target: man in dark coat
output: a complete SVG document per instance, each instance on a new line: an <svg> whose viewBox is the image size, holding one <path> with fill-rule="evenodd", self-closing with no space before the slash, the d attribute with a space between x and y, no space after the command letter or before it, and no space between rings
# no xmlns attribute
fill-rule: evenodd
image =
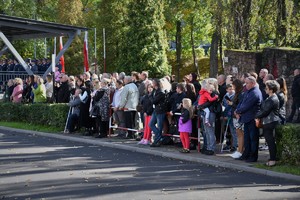
<svg viewBox="0 0 300 200"><path fill-rule="evenodd" d="M57 99L57 103L69 103L70 99L70 93L68 81L68 77L67 75L63 75L61 79L60 80L61 83L59 89L58 88Z"/></svg>
<svg viewBox="0 0 300 200"><path fill-rule="evenodd" d="M294 79L292 85L291 93L293 98L292 109L291 113L288 119L287 118L287 122L292 122L296 111L298 111L298 116L296 121L294 122L299 123L300 123L300 68L298 68L294 70Z"/></svg>

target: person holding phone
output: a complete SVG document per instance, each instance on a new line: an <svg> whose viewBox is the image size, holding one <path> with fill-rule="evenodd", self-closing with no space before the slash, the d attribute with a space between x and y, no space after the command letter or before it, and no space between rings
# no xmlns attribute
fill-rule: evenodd
<svg viewBox="0 0 300 200"><path fill-rule="evenodd" d="M233 85L231 84L227 84L226 87L226 92L227 92L224 96L222 103L222 104L224 107L225 108L223 112L222 117L224 121L224 124L228 124L230 130L231 136L232 141L230 142L228 143L230 144L223 149L226 150L235 151L237 147L237 138L236 129L234 128L232 116L232 105L233 99L235 95L235 91L233 89Z"/></svg>

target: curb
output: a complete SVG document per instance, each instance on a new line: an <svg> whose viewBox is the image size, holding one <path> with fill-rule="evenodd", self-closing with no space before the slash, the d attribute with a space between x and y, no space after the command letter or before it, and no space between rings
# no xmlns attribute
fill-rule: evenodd
<svg viewBox="0 0 300 200"><path fill-rule="evenodd" d="M0 126L1 129L18 132L19 133L34 134L42 136L60 139L69 141L86 143L87 144L99 145L101 146L119 149L135 152L153 155L157 156L170 158L178 160L193 162L210 165L217 167L222 167L242 171L254 173L267 176L286 179L300 182L300 176L289 174L271 171L269 170L246 166L225 162L213 160L211 159L201 158L186 156L170 152L163 152L152 149L148 149L137 147L130 146L122 144L117 144L109 142L100 141L100 140L91 139L87 136L80 136L78 137L70 135L55 134L28 130L22 130L14 128L4 127Z"/></svg>

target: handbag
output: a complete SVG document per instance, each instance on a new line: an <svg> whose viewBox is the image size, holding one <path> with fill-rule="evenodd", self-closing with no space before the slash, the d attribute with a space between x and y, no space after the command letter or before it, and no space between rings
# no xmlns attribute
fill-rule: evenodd
<svg viewBox="0 0 300 200"><path fill-rule="evenodd" d="M262 128L263 126L262 119L255 119L255 123L257 128Z"/></svg>
<svg viewBox="0 0 300 200"><path fill-rule="evenodd" d="M95 118L99 116L100 116L100 107L98 105L94 105L91 110L90 113L90 117Z"/></svg>

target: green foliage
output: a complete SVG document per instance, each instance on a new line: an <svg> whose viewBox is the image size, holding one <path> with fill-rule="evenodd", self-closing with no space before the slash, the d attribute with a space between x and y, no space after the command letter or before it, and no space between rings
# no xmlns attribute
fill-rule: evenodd
<svg viewBox="0 0 300 200"><path fill-rule="evenodd" d="M277 154L278 158L283 162L289 164L296 165L300 166L300 126L298 125L292 124L288 124L283 126L278 126L276 130L276 134Z"/></svg>
<svg viewBox="0 0 300 200"><path fill-rule="evenodd" d="M65 104L22 104L4 103L0 103L0 121L17 122L21 122L34 125L46 125L59 128L63 131L65 124L67 115L69 107Z"/></svg>
<svg viewBox="0 0 300 200"><path fill-rule="evenodd" d="M94 59L94 28L97 28L97 34L96 43L98 63L103 70L103 27L106 31L106 64L108 72L119 71L129 72L133 71L150 70L150 76L160 76L171 73L168 63L176 63L176 57L172 52L166 52L169 41L176 41L176 23L181 21L181 36L182 52L180 56L184 62L193 60L192 45L197 46L201 44L211 43L213 33L217 32L221 34L217 41L222 41L223 46L229 48L246 49L253 50L276 45L295 48L300 47L300 4L299 0L280 0L276 1L264 0L257 1L251 0L207 0L203 1L189 0L141 0L135 1L129 0L27 0L1 0L0 12L8 15L80 26L85 26L91 28L89 32L89 50L90 64ZM65 54L66 71L70 74L78 74L83 72L83 38L81 34L72 44ZM37 58L43 58L45 53L44 40L15 41L12 43L24 58L34 57L34 43L36 47ZM53 37L47 40L48 54L53 51ZM200 59L203 54L196 52L196 59ZM217 53L216 49L212 55L216 62ZM215 61L211 69L217 68Z"/></svg>
<svg viewBox="0 0 300 200"><path fill-rule="evenodd" d="M164 0L155 1L149 0L144 1L134 1L129 4L128 9L128 29L126 33L126 39L123 46L121 48L121 65L118 69L126 72L146 70L150 71L150 76L155 77L160 77L164 75L170 74L170 68L167 62L166 50L167 48L166 34L164 29L165 21L163 14L164 6Z"/></svg>

